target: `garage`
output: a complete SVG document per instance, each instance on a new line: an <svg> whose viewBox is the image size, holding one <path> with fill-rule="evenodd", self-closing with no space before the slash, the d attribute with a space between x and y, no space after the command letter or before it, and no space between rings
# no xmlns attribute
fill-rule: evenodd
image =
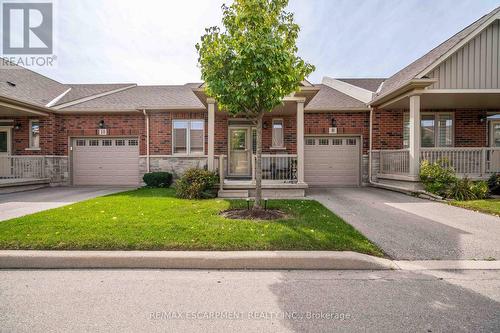
<svg viewBox="0 0 500 333"><path fill-rule="evenodd" d="M311 186L359 186L360 182L360 137L305 137L305 182Z"/></svg>
<svg viewBox="0 0 500 333"><path fill-rule="evenodd" d="M139 181L139 144L137 138L107 138L76 138L72 140L72 159L73 185L138 185Z"/></svg>

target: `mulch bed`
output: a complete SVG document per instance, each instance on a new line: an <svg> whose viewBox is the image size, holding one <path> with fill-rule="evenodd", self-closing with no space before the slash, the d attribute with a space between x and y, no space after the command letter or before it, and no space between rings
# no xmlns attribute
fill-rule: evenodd
<svg viewBox="0 0 500 333"><path fill-rule="evenodd" d="M245 209L233 209L229 210L221 211L220 215L226 218L233 219L258 220L273 220L284 219L288 218L288 215L282 211L278 209L268 209L266 210L262 209L258 210L250 209L251 210Z"/></svg>

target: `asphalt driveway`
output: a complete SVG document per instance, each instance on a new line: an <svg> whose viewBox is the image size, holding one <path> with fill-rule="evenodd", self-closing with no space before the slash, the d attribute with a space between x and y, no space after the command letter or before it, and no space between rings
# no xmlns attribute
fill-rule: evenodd
<svg viewBox="0 0 500 333"><path fill-rule="evenodd" d="M357 229L384 250L387 255L394 259L407 260L442 259L493 259L500 260L500 218L455 207L440 203L420 199L394 192L367 187L362 188L310 189L307 195L317 200Z"/></svg>
<svg viewBox="0 0 500 333"><path fill-rule="evenodd" d="M127 190L131 188L102 186L87 186L83 187L49 187L31 191L13 193L0 195L0 221L2 221L50 209L59 207L99 196L110 194Z"/></svg>

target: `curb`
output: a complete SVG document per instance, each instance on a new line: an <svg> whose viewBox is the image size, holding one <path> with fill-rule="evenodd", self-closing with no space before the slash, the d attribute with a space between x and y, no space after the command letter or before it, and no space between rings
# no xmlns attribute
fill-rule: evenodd
<svg viewBox="0 0 500 333"><path fill-rule="evenodd" d="M108 268L112 269L121 268L164 269L243 269L266 270L292 269L297 270L392 270L400 268L391 260L348 251L344 252L328 251L230 251L226 252L214 251L30 251L2 250L0 254L0 269L49 269Z"/></svg>

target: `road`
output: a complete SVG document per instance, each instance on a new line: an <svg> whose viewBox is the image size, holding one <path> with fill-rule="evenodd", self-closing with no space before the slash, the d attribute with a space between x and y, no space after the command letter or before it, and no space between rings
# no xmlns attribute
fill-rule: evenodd
<svg viewBox="0 0 500 333"><path fill-rule="evenodd" d="M74 332L91 331L110 332L114 331L181 332L327 332L338 331L361 332L500 332L500 271L271 271L130 270L1 270L0 275L0 332Z"/></svg>

